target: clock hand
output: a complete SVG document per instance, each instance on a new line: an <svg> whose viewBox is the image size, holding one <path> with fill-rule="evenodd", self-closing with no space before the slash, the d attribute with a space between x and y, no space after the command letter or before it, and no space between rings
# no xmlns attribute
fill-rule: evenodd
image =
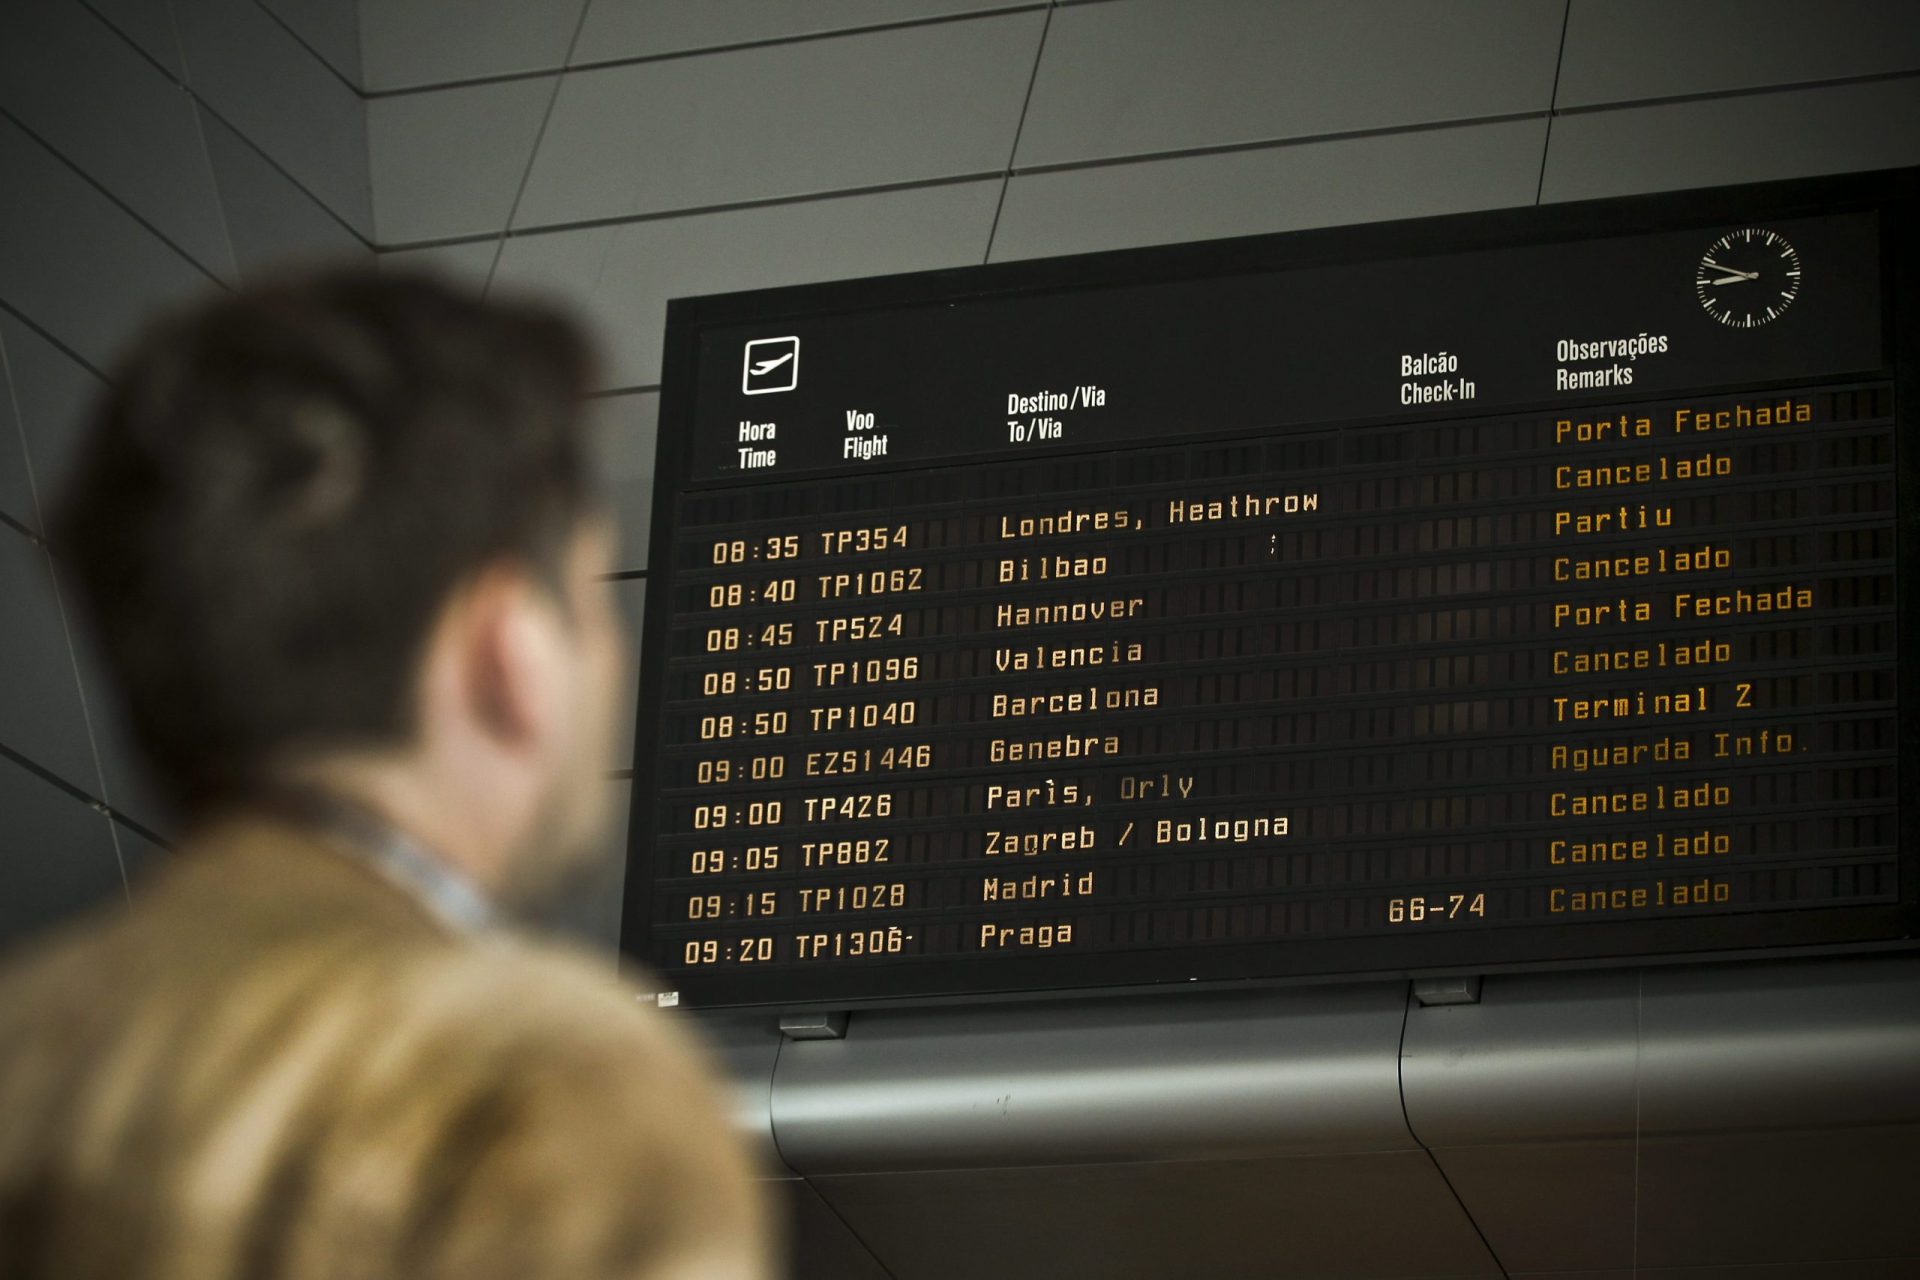
<svg viewBox="0 0 1920 1280"><path fill-rule="evenodd" d="M1704 259L1702 265L1728 273L1732 276L1744 279L1758 279L1758 272L1744 272L1734 268L1724 266L1710 259Z"/></svg>
<svg viewBox="0 0 1920 1280"><path fill-rule="evenodd" d="M1715 286L1756 279L1758 274L1736 273L1713 280L1711 284Z"/></svg>

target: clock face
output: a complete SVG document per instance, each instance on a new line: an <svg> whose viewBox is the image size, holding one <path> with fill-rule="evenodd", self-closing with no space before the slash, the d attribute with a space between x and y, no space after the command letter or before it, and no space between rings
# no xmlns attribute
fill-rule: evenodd
<svg viewBox="0 0 1920 1280"><path fill-rule="evenodd" d="M1801 282L1801 261L1792 245L1775 232L1754 228L1732 231L1714 241L1702 258L1696 272L1696 292L1706 312L1720 322L1734 328L1753 328L1766 324L1782 315L1797 297Z"/></svg>

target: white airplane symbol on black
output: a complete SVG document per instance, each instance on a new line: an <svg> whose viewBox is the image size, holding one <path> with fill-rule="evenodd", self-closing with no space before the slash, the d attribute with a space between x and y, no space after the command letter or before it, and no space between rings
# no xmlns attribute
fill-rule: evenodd
<svg viewBox="0 0 1920 1280"><path fill-rule="evenodd" d="M763 376L787 361L793 358L794 352L790 351L785 354L776 358L756 362L751 365L751 374L756 377Z"/></svg>

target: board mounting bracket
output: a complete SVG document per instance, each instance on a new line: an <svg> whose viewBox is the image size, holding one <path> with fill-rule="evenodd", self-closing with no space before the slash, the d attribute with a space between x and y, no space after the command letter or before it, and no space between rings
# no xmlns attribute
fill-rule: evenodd
<svg viewBox="0 0 1920 1280"><path fill-rule="evenodd" d="M1481 1003L1481 978L1478 974L1415 979L1413 983L1413 996L1422 1007Z"/></svg>
<svg viewBox="0 0 1920 1280"><path fill-rule="evenodd" d="M779 1020L779 1030L785 1038L798 1041L811 1040L844 1039L849 1015L842 1011L836 1012L782 1015Z"/></svg>

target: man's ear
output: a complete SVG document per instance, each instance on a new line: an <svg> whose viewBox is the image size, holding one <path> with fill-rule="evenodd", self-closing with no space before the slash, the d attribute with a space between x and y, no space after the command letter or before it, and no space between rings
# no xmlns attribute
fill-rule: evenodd
<svg viewBox="0 0 1920 1280"><path fill-rule="evenodd" d="M560 662L554 605L521 568L503 564L483 571L470 585L460 622L464 696L476 725L503 747L523 749L543 739L557 710L557 678Z"/></svg>

